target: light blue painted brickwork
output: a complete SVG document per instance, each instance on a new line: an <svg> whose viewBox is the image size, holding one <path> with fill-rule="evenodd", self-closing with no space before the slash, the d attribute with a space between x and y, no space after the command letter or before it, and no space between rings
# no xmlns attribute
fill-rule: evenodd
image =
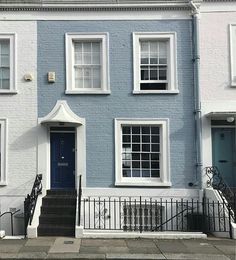
<svg viewBox="0 0 236 260"><path fill-rule="evenodd" d="M87 162L87 185L91 187L114 187L115 172L114 151L114 118L170 118L170 145L171 167L171 180L174 188L181 188L188 187L187 183L194 180L194 137L193 98L193 76L191 46L191 20L172 20L170 21L38 21L38 109L39 117L44 116L50 112L58 99L65 99L76 114L86 119ZM168 32L173 31L177 32L177 48L178 84L180 94L176 95L133 95L132 60L132 32L140 32L159 31ZM68 32L109 32L110 52L110 65L111 95L65 95L65 35ZM47 71L56 71L56 84L47 84Z"/></svg>

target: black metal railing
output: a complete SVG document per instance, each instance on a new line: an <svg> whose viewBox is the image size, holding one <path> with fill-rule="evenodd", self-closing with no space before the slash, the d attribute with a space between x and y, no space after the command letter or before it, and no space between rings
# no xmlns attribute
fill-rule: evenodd
<svg viewBox="0 0 236 260"><path fill-rule="evenodd" d="M112 230L133 231L143 232L172 231L201 231L206 233L217 232L230 232L230 216L228 213L228 209L225 203L216 202L204 199L200 201L196 199L168 199L144 197L84 197L81 201L81 223L85 229L102 230Z"/></svg>
<svg viewBox="0 0 236 260"><path fill-rule="evenodd" d="M41 174L37 174L34 182L33 187L30 194L27 195L24 202L24 216L25 234L26 237L27 233L27 228L28 224L31 224L32 222L33 217L37 200L39 194L41 194L42 190L42 184L41 179L42 181L42 176Z"/></svg>
<svg viewBox="0 0 236 260"><path fill-rule="evenodd" d="M235 190L231 189L231 188L224 180L224 179L219 170L216 166L210 166L212 167L207 167L205 168L205 172L208 177L207 186L210 187L211 187L218 191L218 192L221 197L223 202L226 204L230 211L230 214L233 222L234 221L236 224L236 194Z"/></svg>
<svg viewBox="0 0 236 260"><path fill-rule="evenodd" d="M9 211L3 212L5 213L0 214L0 218L4 216L9 214L10 215L10 219L11 233L12 237L14 234L14 227L13 216L20 211L20 209L13 212Z"/></svg>

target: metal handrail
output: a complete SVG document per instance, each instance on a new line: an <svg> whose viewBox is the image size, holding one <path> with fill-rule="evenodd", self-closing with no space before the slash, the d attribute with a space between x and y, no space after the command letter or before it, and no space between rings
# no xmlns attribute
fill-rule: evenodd
<svg viewBox="0 0 236 260"><path fill-rule="evenodd" d="M27 226L32 223L32 221L35 209L38 196L38 195L42 193L42 176L41 174L37 174L32 188L31 193L26 196L24 203L24 213L25 231L25 237L27 233Z"/></svg>
<svg viewBox="0 0 236 260"><path fill-rule="evenodd" d="M5 215L8 214L12 215L11 216L11 233L13 237L14 233L13 220L13 217L16 213L20 211L20 209L13 212L9 211L7 211L5 212L0 215L0 218Z"/></svg>

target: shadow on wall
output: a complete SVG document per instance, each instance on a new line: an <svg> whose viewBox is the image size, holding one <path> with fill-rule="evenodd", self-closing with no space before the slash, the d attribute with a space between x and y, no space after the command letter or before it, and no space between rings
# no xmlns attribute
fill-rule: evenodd
<svg viewBox="0 0 236 260"><path fill-rule="evenodd" d="M38 132L38 126L37 126L30 128L30 129L22 134L23 135L18 136L12 144L10 144L10 150L14 150L12 151L18 150L16 151L22 150L26 150L32 148L36 148L37 144Z"/></svg>

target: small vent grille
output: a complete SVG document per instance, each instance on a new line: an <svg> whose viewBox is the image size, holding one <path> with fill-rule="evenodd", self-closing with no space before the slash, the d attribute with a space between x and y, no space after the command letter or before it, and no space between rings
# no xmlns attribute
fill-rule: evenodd
<svg viewBox="0 0 236 260"><path fill-rule="evenodd" d="M124 221L123 230L126 231L141 231L139 230L148 231L156 231L161 229L160 226L163 221L163 216L164 208L163 206L155 205L140 205L127 205L123 207Z"/></svg>

